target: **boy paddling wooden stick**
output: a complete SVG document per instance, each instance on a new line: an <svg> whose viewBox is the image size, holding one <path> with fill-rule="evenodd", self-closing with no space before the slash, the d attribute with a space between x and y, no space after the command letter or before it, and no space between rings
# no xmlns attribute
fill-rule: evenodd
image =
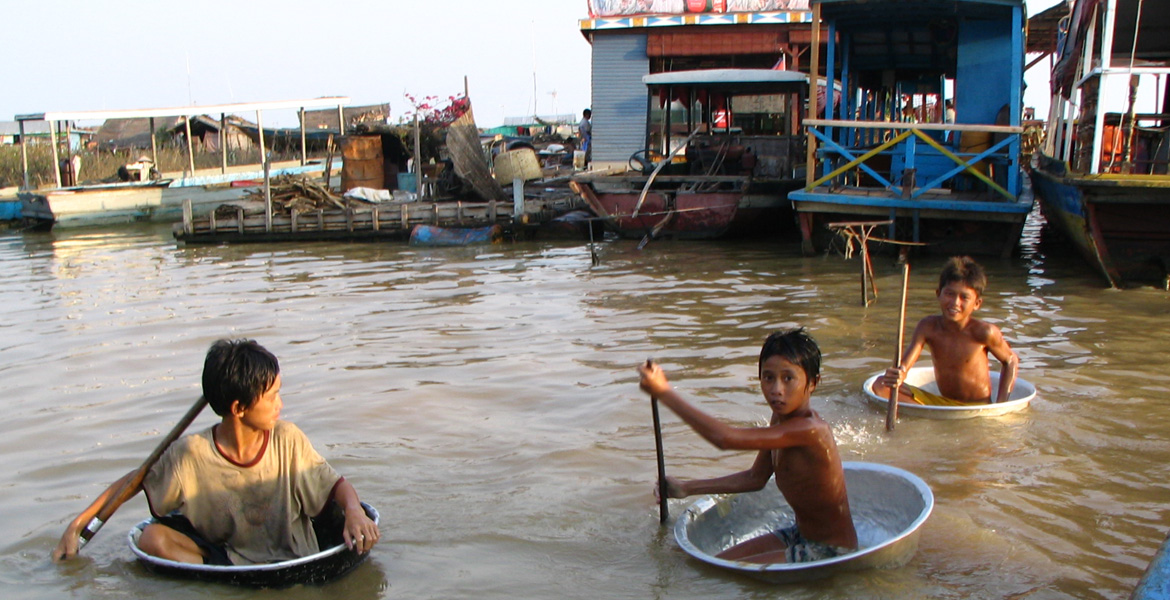
<svg viewBox="0 0 1170 600"><path fill-rule="evenodd" d="M223 565L263 564L307 556L320 550L310 521L334 501L344 510L343 541L356 552L368 552L379 539L378 527L367 516L354 489L312 447L305 435L295 425L278 419L282 408L280 367L275 356L252 340L219 340L208 351L203 370L203 395L222 420L217 425L171 443L141 479L137 469L118 480L68 525L52 555L55 560L69 559L79 552L82 529L101 511L113 512L124 501L144 489L155 521L143 530L137 546L153 556L182 562Z"/></svg>
<svg viewBox="0 0 1170 600"><path fill-rule="evenodd" d="M909 344L903 352L900 366L891 368L874 383L874 392L880 395L888 394L890 389L901 387L897 401L918 404L957 405L987 404L1008 401L1017 375L1019 359L996 326L974 317L974 313L981 305L987 278L981 266L970 257L951 257L941 272L936 293L941 313L925 317L917 324ZM924 348L929 348L939 395L904 384L906 374L919 358ZM998 388L992 391L988 354L1002 363Z"/></svg>
<svg viewBox="0 0 1170 600"><path fill-rule="evenodd" d="M748 470L716 478L685 481L666 477L666 491L671 498L683 498L696 494L736 493L760 490L772 477L795 514L795 524L737 544L719 554L719 558L761 563L806 562L842 555L856 550L858 544L847 497L844 473L831 428L810 406L810 398L819 380L821 355L817 344L803 329L775 332L766 339L759 358L760 389L773 414L767 427L733 427L709 415L685 400L672 388L660 366L650 363L639 365L640 387L674 412L704 438L722 450L756 450L756 459Z"/></svg>

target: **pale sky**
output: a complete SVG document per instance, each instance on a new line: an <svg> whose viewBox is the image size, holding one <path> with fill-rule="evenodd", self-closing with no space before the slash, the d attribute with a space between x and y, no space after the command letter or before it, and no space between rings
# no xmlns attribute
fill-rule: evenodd
<svg viewBox="0 0 1170 600"><path fill-rule="evenodd" d="M578 19L587 18L586 0L334 0L330 2L295 0L154 0L145 2L78 0L0 0L0 10L6 17L5 39L6 57L0 63L0 120L10 120L17 114L64 110L109 110L300 99L327 96L350 96L353 105L389 103L393 122L411 109L403 93L419 97L461 95L466 75L477 123L481 128L501 125L505 117L532 115L559 113L578 113L590 103L590 45L580 33ZM1047 108L1047 82L1030 74L1026 105ZM295 127L297 123L294 113L265 112L265 126ZM1029 14L1035 14L1060 0L1027 0Z"/></svg>

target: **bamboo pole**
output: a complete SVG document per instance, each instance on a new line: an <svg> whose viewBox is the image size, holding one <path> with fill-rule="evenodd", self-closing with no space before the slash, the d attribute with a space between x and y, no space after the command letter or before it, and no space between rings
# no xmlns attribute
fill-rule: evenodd
<svg viewBox="0 0 1170 600"><path fill-rule="evenodd" d="M301 145L301 157L300 164L303 168L307 163L307 152L306 125L305 120L306 112L304 107L299 108L300 123Z"/></svg>

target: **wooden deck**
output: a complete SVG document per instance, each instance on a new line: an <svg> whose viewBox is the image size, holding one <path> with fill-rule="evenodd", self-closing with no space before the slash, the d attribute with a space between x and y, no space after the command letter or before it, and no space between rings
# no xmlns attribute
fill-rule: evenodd
<svg viewBox="0 0 1170 600"><path fill-rule="evenodd" d="M272 214L270 218L262 212L248 211L242 206L222 207L202 217L194 216L189 202L184 205L183 221L175 225L174 236L180 244L250 243L292 241L354 241L407 240L416 224L453 228L475 228L499 224L508 232L515 233L517 229L538 227L569 211L584 208L584 203L573 195L562 198L525 199L519 212L514 203L449 201L445 202L399 202L372 204L367 206Z"/></svg>

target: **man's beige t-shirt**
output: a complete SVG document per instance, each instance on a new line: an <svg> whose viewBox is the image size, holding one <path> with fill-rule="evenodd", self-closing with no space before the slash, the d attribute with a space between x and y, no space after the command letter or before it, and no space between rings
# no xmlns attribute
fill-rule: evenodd
<svg viewBox="0 0 1170 600"><path fill-rule="evenodd" d="M182 513L208 542L224 547L234 565L261 564L307 556L319 550L310 519L322 511L340 477L332 467L315 451L304 433L291 423L278 421L255 460L245 465L233 462L224 456L214 442L213 427L176 441L152 468L143 484L152 514L161 517L175 511Z"/></svg>

